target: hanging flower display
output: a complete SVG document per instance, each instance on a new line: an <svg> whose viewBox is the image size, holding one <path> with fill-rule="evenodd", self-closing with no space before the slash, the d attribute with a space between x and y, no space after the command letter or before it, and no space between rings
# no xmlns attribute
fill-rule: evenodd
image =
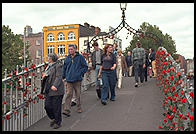
<svg viewBox="0 0 196 134"><path fill-rule="evenodd" d="M163 92L164 98L163 103L163 107L165 111L163 115L165 117L162 123L163 124L158 127L161 129L171 130L178 131L185 131L185 130L189 131L193 131L194 129L194 92L188 89L187 85L184 84L187 83L183 81L187 80L183 76L179 69L175 66L174 61L170 54L169 55L165 49L161 47L156 53L156 61L157 75L158 73L157 80L157 84Z"/></svg>

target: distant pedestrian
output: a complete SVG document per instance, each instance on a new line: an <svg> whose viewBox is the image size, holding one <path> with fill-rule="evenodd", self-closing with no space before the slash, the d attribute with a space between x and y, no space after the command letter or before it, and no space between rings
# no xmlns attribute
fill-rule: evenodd
<svg viewBox="0 0 196 134"><path fill-rule="evenodd" d="M93 43L94 50L92 54L92 68L95 70L96 74L96 87L97 93L99 89L100 91L100 87L98 79L98 74L100 69L101 63L101 55L103 54L103 50L99 48L98 43L96 42Z"/></svg>
<svg viewBox="0 0 196 134"><path fill-rule="evenodd" d="M103 85L101 92L101 103L104 105L108 104L106 102L108 96L109 90L110 88L111 96L110 100L112 101L115 101L115 93L116 77L116 71L115 73L116 65L116 57L113 53L113 45L109 44L108 44L106 45L105 45L104 49L104 53L101 58L101 63L100 70L98 76L99 77L103 76L102 77Z"/></svg>
<svg viewBox="0 0 196 134"><path fill-rule="evenodd" d="M81 103L81 83L85 73L87 72L88 68L88 66L83 56L77 52L76 51L76 46L74 45L69 45L68 52L69 50L69 54L65 60L64 64L63 73L63 78L65 82L66 80L67 86L67 95L65 101L64 109L63 114L69 117L71 112L71 102L73 95L73 91L75 91L76 98L77 102L76 101L77 108L77 112L80 113L82 112Z"/></svg>
<svg viewBox="0 0 196 134"><path fill-rule="evenodd" d="M126 61L128 70L128 76L131 77L132 75L133 70L132 72L133 69L132 60L132 55L131 57L132 52L130 51L129 50L126 57Z"/></svg>
<svg viewBox="0 0 196 134"><path fill-rule="evenodd" d="M155 53L154 49L150 48L152 49L149 49L150 54L149 58L150 60L152 65L153 75L154 78L157 77L156 64L155 57L156 53Z"/></svg>
<svg viewBox="0 0 196 134"><path fill-rule="evenodd" d="M148 72L149 61L148 56L148 50L145 49L145 56L146 60L145 65L146 65L144 69L144 78L145 82L147 82Z"/></svg>
<svg viewBox="0 0 196 134"><path fill-rule="evenodd" d="M118 46L115 42L113 45L113 52L116 57L118 54Z"/></svg>
<svg viewBox="0 0 196 134"><path fill-rule="evenodd" d="M120 89L122 86L122 79L123 73L124 75L127 70L127 64L125 58L122 54L122 51L120 50L118 50L118 54L116 60L117 60L117 64L116 62L117 66L116 69L118 81L117 84L118 82L117 87Z"/></svg>
<svg viewBox="0 0 196 134"><path fill-rule="evenodd" d="M142 48L140 42L137 42L136 44L136 48L133 49L132 54L134 69L135 76L135 80L136 84L135 82L135 87L138 87L139 81L138 76L140 79L141 85L144 81L144 73L143 69L147 66L145 65L146 61L145 52L144 48Z"/></svg>
<svg viewBox="0 0 196 134"><path fill-rule="evenodd" d="M49 64L42 76L43 79L46 79L43 89L43 95L44 93L46 98L45 101L45 109L48 116L51 119L50 126L54 128L54 129L58 129L61 125L62 119L61 115L62 101L64 94L64 85L62 77L62 69L63 65L58 60L58 58L56 54L49 54Z"/></svg>

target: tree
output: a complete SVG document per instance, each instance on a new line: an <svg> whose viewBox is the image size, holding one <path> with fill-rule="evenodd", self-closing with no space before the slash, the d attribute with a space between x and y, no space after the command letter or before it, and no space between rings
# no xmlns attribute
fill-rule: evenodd
<svg viewBox="0 0 196 134"><path fill-rule="evenodd" d="M127 53L127 51L132 50L136 47L136 43L138 39L141 43L143 48L147 49L152 48L157 51L158 47L163 46L166 50L167 48L168 53L175 57L176 49L175 41L174 41L170 35L166 33L165 36L162 32L156 25L153 26L146 22L143 22L141 26L140 24L140 29L138 30L145 31L145 35L143 36L137 37L139 36L134 35L132 41L131 39L130 44L125 50L125 56Z"/></svg>
<svg viewBox="0 0 196 134"><path fill-rule="evenodd" d="M13 70L16 70L16 65L22 65L23 63L23 49L24 44L21 38L20 39L20 35L14 34L13 33L9 27L4 25L2 27L2 76L3 74L5 69L9 70L7 71L9 72ZM29 60L27 57L27 61ZM21 59L18 58L21 57Z"/></svg>

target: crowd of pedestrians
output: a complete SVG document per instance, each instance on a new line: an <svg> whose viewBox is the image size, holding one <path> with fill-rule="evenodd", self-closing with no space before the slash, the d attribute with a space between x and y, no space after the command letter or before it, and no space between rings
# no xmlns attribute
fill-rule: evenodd
<svg viewBox="0 0 196 134"><path fill-rule="evenodd" d="M118 50L118 44L106 44L103 50L99 48L99 44L96 42L93 43L94 50L91 55L92 63L92 67L91 69L95 70L96 76L96 83L95 87L98 92L99 89L99 96L102 104L106 106L109 98L111 102L116 100L116 88L121 89L123 85L122 80L123 76L135 77L135 87L139 87L142 83L147 82L147 75L154 77L158 76L157 75L155 65L155 52L153 49L145 50L140 42L136 42L136 48L128 51L126 57L123 53L122 50ZM71 116L71 106L76 105L78 114L83 112L81 101L81 85L83 78L85 74L88 70L88 65L85 59L82 55L77 52L77 45L69 45L68 50L69 54L64 61L64 65L58 60L58 56L54 53L53 54L49 54L48 59L49 63L42 76L42 88L41 93L45 95L45 109L48 116L50 120L50 126L57 130L61 126L62 118L62 114L67 117ZM64 104L64 108L62 111L62 101L65 94L66 95ZM100 79L101 81L101 88L100 85Z"/></svg>

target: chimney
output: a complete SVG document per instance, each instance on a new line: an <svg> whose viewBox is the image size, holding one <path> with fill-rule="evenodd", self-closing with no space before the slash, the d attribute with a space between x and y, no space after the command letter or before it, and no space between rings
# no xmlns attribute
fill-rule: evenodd
<svg viewBox="0 0 196 134"><path fill-rule="evenodd" d="M25 31L25 36L29 36L29 34L32 34L32 30L31 26L27 25L26 24Z"/></svg>
<svg viewBox="0 0 196 134"><path fill-rule="evenodd" d="M98 35L101 31L102 30L98 27L96 27L95 30L95 34Z"/></svg>
<svg viewBox="0 0 196 134"><path fill-rule="evenodd" d="M89 25L86 21L84 24L85 27L89 28Z"/></svg>

